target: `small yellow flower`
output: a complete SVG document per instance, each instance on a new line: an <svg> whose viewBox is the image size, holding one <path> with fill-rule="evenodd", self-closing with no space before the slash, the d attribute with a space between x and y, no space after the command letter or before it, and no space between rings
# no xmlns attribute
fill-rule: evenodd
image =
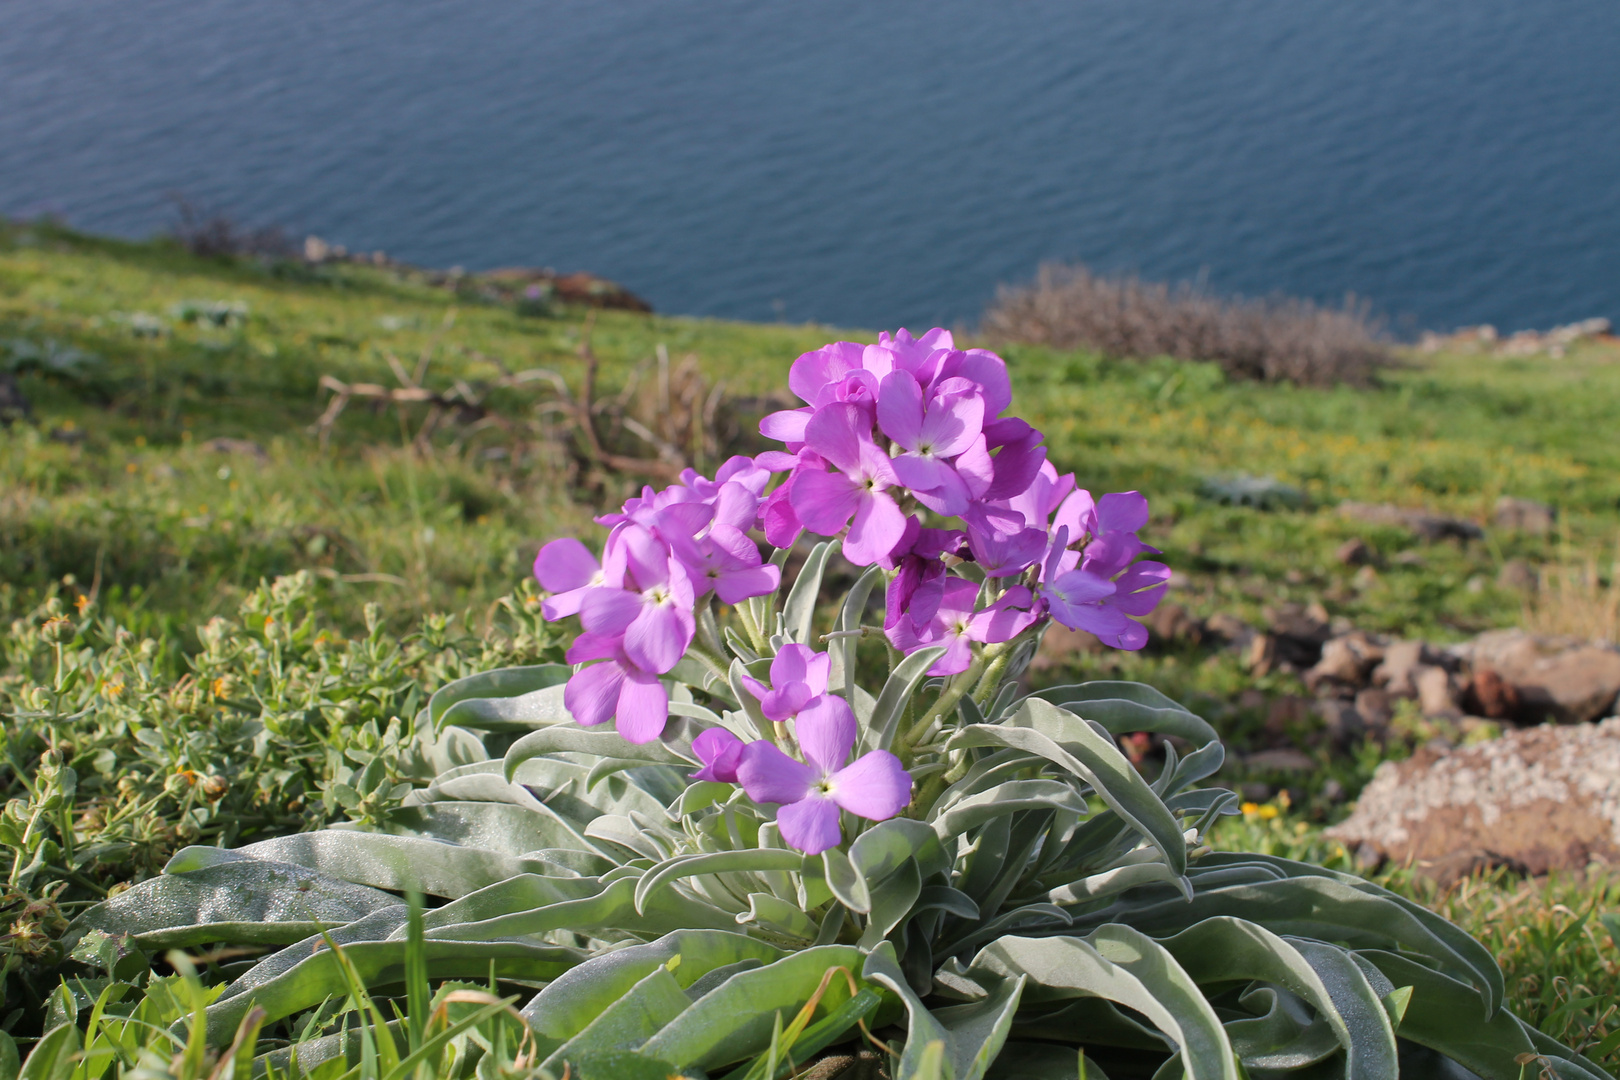
<svg viewBox="0 0 1620 1080"><path fill-rule="evenodd" d="M221 676L212 681L211 687L212 693L216 698L227 696L231 688L231 684L228 676Z"/></svg>
<svg viewBox="0 0 1620 1080"><path fill-rule="evenodd" d="M79 594L75 601L75 606L79 613L82 615L91 602L85 594Z"/></svg>
<svg viewBox="0 0 1620 1080"><path fill-rule="evenodd" d="M1246 816L1250 816L1259 812L1261 808L1258 804L1251 802L1243 802L1240 807L1241 812Z"/></svg>
<svg viewBox="0 0 1620 1080"><path fill-rule="evenodd" d="M1270 804L1259 806L1257 812L1261 819L1266 820L1270 820L1275 818L1279 815L1279 810L1277 806Z"/></svg>
<svg viewBox="0 0 1620 1080"><path fill-rule="evenodd" d="M115 700L122 695L125 689L125 685L122 679L111 680L104 683L101 689L103 696L110 700Z"/></svg>

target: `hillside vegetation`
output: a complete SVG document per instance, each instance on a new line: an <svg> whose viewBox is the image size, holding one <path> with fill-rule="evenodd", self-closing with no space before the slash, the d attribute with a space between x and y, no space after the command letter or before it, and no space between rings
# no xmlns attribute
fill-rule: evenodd
<svg viewBox="0 0 1620 1080"><path fill-rule="evenodd" d="M7 1003L38 1019L61 919L200 836L226 840L374 812L394 783L412 782L411 764L386 758L388 720L413 713L426 689L471 669L554 655L556 643L536 620L528 570L539 543L565 533L599 537L590 516L650 479L607 458L714 460L749 443L748 422L784 393L789 361L834 338L872 339L876 331L735 323L517 303L471 279L443 283L399 269L197 258L168 243L121 243L36 223L0 227L0 465L0 613L10 626L0 696L6 713L8 819L49 803L55 849L17 847L5 902ZM1221 611L1254 621L1266 605L1315 603L1363 628L1442 641L1551 614L1497 576L1506 563L1609 566L1620 525L1620 352L1599 342L1558 360L1453 354L1407 359L1365 386L1314 388L1231 380L1216 363L1118 360L1034 346L1006 346L1018 412L1045 431L1053 460L1094 491L1141 489L1155 506L1148 535L1178 572L1171 598L1202 617ZM1460 897L1419 894L1491 940L1518 982L1521 1007L1561 1039L1606 1036L1603 1007L1559 1008L1596 983L1615 989L1615 945L1593 917L1559 940L1585 905L1615 905L1604 882L1530 887L1502 879ZM1236 658L1200 645L1156 642L1141 655L1076 654L1072 671L1142 679L1190 700L1237 738L1260 719L1241 691L1287 692L1293 676L1252 678ZM1402 528L1353 522L1336 512L1341 500L1426 508L1483 523L1502 494L1555 505L1559 527L1546 537L1487 529L1483 542L1423 544ZM1378 757L1328 761L1291 812L1287 800L1234 826L1230 841L1345 863L1314 830L1339 810L1314 796L1328 777L1354 792ZM322 377L348 387L414 385L444 401L465 389L478 407L445 409L424 435L430 405L353 399L324 435L315 427L333 392ZM659 444L660 405L679 399L709 418L702 446ZM604 451L593 458L570 414L592 378ZM1344 565L1334 554L1351 537L1372 549L1371 568ZM387 784L361 777L372 760L387 760ZM239 787L229 796L198 786L211 778ZM1536 932L1503 930L1502 911Z"/></svg>

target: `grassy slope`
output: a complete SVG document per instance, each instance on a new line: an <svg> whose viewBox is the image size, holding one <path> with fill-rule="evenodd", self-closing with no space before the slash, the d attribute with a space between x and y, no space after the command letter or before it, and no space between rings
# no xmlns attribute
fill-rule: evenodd
<svg viewBox="0 0 1620 1080"><path fill-rule="evenodd" d="M318 572L322 607L352 631L365 601L375 599L398 628L427 611L483 607L521 580L539 540L589 529L590 508L562 487L553 455L519 447L502 459L441 443L428 456L409 452L398 419L352 406L325 452L306 429L321 409L320 375L391 383L386 351L411 364L430 350L429 385L493 374L485 356L518 368L544 364L578 385L581 311L534 319L375 270L345 267L277 276L260 267L202 263L163 245L125 244L32 227L0 232L0 338L71 344L106 361L82 386L25 375L37 418L0 436L0 614L21 615L50 590L72 597L97 585L99 609L137 630L189 651L206 616L233 610L261 579L307 567ZM1201 614L1223 609L1255 618L1264 603L1317 600L1366 627L1446 638L1517 620L1521 598L1494 586L1496 569L1509 557L1542 561L1611 544L1620 525L1620 443L1602 436L1620 422L1620 362L1596 348L1559 361L1445 356L1391 374L1381 389L1325 391L1226 383L1211 365L1113 362L1087 355L1010 348L1018 410L1047 432L1054 459L1094 490L1142 489L1155 500L1154 539L1188 581L1177 597ZM826 328L755 325L603 313L592 336L610 389L662 342L675 357L696 353L706 375L742 395L780 392L789 359L839 334ZM1573 983L1555 983L1550 972L1614 990L1613 945L1594 920L1560 950L1502 926L1495 907L1517 903L1523 927L1568 924L1554 902L1615 904L1602 882L1564 884L1552 899L1520 901L1510 884L1484 890L1451 911L1499 948L1530 1014L1545 1018ZM1339 500L1388 501L1482 518L1499 493L1549 500L1562 509L1562 536L1548 540L1494 534L1486 544L1421 547L1417 564L1390 559L1417 543L1397 530L1353 526L1331 510ZM1199 698L1234 729L1254 720L1210 699L1231 698L1248 680L1235 664L1184 650L1080 660L1088 675L1111 670ZM1273 512L1217 505L1199 494L1204 477L1238 472L1274 476L1309 491L1311 509ZM1338 857L1304 834L1256 819L1234 830L1227 843L1277 844L1325 859ZM171 313L177 303L242 301L246 323L224 329L185 323ZM1358 579L1331 554L1350 535L1364 536L1385 558L1374 580ZM258 441L269 461L204 448L218 436ZM162 337L135 337L126 317L142 311L169 324ZM511 395L502 407L521 416L531 402ZM1588 1027L1600 1009L1571 1014Z"/></svg>

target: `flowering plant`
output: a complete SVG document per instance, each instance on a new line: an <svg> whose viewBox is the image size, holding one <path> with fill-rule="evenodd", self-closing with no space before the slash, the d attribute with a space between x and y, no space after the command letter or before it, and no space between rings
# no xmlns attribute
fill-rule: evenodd
<svg viewBox="0 0 1620 1080"><path fill-rule="evenodd" d="M266 841L235 851L188 848L157 877L87 913L77 928L126 934L143 947L216 941L286 945L231 980L208 1010L210 1037L224 1041L256 1004L271 1023L317 1009L328 996L399 980L401 937L415 934L434 978L490 978L524 992L538 1070L555 1077L722 1076L736 1080L783 1076L834 1047L877 1042L887 1076L925 1080L1075 1076L1078 1049L1091 1075L1214 1078L1298 1074L1388 1078L1438 1052L1487 1077L1518 1077L1526 1053L1566 1077L1602 1075L1502 1009L1502 973L1480 944L1430 912L1358 878L1272 857L1210 851L1204 831L1236 801L1229 789L1196 786L1219 769L1225 752L1209 724L1147 686L1099 681L1021 695L1017 682L1050 621L1089 631L1113 648L1138 649L1170 573L1141 538L1148 504L1134 491L1094 497L1047 462L1040 433L1013 416L1006 364L937 330L827 346L795 361L788 382L805 405L766 416L761 430L784 447L636 497L598 520L609 530L599 558L577 539L553 540L536 557L547 619L580 621L566 664L490 671L441 688L417 720L418 748L441 772L386 820ZM1165 762L1150 783L1119 750L1117 738L1142 731L1164 736ZM338 1034L299 1044L298 1065L312 1070L348 1052ZM427 894L440 904L415 920L400 893ZM821 600L834 572L853 579L841 599ZM867 622L881 586L881 622Z"/></svg>
<svg viewBox="0 0 1620 1080"><path fill-rule="evenodd" d="M1149 613L1165 591L1169 567L1137 557L1157 553L1136 535L1148 520L1147 501L1134 491L1095 498L1047 463L1040 431L1004 413L1012 399L1005 362L987 350L959 350L941 329L915 339L904 330L871 346L841 341L798 358L789 382L806 406L767 415L760 429L786 449L726 462L711 481L688 470L674 486L640 495L597 521L611 528L600 562L574 537L552 541L538 552L535 575L551 594L543 609L548 620L578 615L583 629L566 658L579 666L563 693L567 711L586 728L613 720L624 739L642 745L663 735L672 706L664 680L684 662L708 698L721 681L733 692L717 695L741 709L697 717L714 721L692 743L702 781L739 784L756 806L775 806L774 821L787 845L814 856L842 842L841 813L874 822L892 818L912 802L913 766L948 783L962 778L968 758L935 744L964 695L987 707L1012 664L1050 618L1123 649L1141 648L1148 632L1130 617ZM832 544L814 547L788 610L771 623L787 554L806 532L836 538L845 560L866 571L852 595L865 598L881 578L887 583L881 634L907 665L906 710L861 740L862 756L846 761L857 743L859 688L853 681L855 640L878 629L858 624L864 610L851 608L846 627L818 637L809 622ZM922 675L945 678L930 706L919 708L911 697ZM733 609L739 629L721 630L715 605ZM768 561L750 536L757 531L777 548ZM835 659L844 685L829 689Z"/></svg>

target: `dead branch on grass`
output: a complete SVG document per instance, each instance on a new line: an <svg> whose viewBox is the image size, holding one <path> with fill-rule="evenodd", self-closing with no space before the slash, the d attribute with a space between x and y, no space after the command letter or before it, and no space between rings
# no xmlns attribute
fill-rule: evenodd
<svg viewBox="0 0 1620 1080"><path fill-rule="evenodd" d="M517 442L533 440L565 450L571 459L571 478L576 484L599 485L612 473L672 481L684 470L713 464L740 433L740 427L725 412L725 382L708 385L693 354L673 366L667 349L660 343L651 357L633 369L623 388L608 397L599 393L600 362L591 344L596 312L586 318L577 352L584 367L577 396L561 373L543 366L514 372L503 360L469 349L465 354L500 371L499 377L471 382L457 375L445 389L434 389L424 385L434 352L454 321L453 308L410 372L393 352L382 352L397 385L346 381L329 374L321 375L318 386L331 394L321 415L310 428L325 449L337 422L353 400L369 401L377 408L397 410L414 450L428 452L436 435L453 424L457 450L478 433L495 429ZM545 387L550 395L534 403L532 420L517 420L493 410L489 401L492 393L530 386ZM411 433L405 410L422 406L426 413Z"/></svg>

